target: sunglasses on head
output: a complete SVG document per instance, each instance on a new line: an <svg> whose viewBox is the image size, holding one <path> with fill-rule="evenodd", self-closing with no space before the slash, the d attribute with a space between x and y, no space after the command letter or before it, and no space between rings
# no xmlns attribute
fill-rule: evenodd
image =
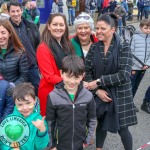
<svg viewBox="0 0 150 150"><path fill-rule="evenodd" d="M77 20L82 18L86 20L89 20L90 18L90 16L77 16L76 18Z"/></svg>

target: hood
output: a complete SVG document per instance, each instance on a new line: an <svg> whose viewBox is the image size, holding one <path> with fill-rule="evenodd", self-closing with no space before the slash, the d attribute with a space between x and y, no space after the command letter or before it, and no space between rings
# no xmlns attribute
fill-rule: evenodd
<svg viewBox="0 0 150 150"><path fill-rule="evenodd" d="M135 34L137 34L143 37L147 37L146 36L150 37L150 34L146 34L142 32L140 28L137 28L136 32L135 30Z"/></svg>

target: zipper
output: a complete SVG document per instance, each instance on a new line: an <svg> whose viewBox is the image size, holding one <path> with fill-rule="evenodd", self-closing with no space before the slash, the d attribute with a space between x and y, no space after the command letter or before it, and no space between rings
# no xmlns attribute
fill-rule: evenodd
<svg viewBox="0 0 150 150"><path fill-rule="evenodd" d="M145 53L144 64L146 60L147 48L147 39L148 35L146 35L145 42L146 43L145 47L146 45L145 49Z"/></svg>
<svg viewBox="0 0 150 150"><path fill-rule="evenodd" d="M72 141L72 150L74 150L74 141L73 143L74 135L74 114L75 104L73 102L72 106L73 110L73 128Z"/></svg>

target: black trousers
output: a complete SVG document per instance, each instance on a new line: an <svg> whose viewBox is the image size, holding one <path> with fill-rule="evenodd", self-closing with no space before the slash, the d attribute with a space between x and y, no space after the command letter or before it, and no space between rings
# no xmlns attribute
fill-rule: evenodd
<svg viewBox="0 0 150 150"><path fill-rule="evenodd" d="M118 131L119 136L120 135L122 143L125 149L126 150L132 150L133 143L132 136L129 130L128 131L128 126L127 128L123 128ZM96 131L96 148L102 148L106 137L107 135L107 131L102 130L102 126L103 118L99 118L101 119L98 119L98 123Z"/></svg>

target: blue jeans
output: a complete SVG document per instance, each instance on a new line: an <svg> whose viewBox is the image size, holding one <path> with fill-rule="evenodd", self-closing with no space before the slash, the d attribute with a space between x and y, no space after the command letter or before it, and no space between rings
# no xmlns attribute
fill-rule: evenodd
<svg viewBox="0 0 150 150"><path fill-rule="evenodd" d="M28 76L29 82L31 82L34 87L35 87L35 91L36 95L38 94L38 90L40 79L38 67L37 65L34 65L29 68Z"/></svg>
<svg viewBox="0 0 150 150"><path fill-rule="evenodd" d="M142 20L143 12L143 8L138 8L138 13L137 17L138 21L139 19Z"/></svg>
<svg viewBox="0 0 150 150"><path fill-rule="evenodd" d="M144 99L148 102L150 102L150 86L149 86L145 94L145 98Z"/></svg>
<svg viewBox="0 0 150 150"><path fill-rule="evenodd" d="M132 70L135 71L135 74L131 73L131 79L132 89L133 99L135 95L140 83L143 78L146 71L147 70Z"/></svg>
<svg viewBox="0 0 150 150"><path fill-rule="evenodd" d="M145 19L148 19L149 11L148 10L144 10Z"/></svg>
<svg viewBox="0 0 150 150"><path fill-rule="evenodd" d="M119 18L118 21L119 32L119 36L123 35L122 34L122 18Z"/></svg>
<svg viewBox="0 0 150 150"><path fill-rule="evenodd" d="M70 25L74 23L75 17L75 9L73 8L69 8L68 11L68 18L69 16L68 20Z"/></svg>

